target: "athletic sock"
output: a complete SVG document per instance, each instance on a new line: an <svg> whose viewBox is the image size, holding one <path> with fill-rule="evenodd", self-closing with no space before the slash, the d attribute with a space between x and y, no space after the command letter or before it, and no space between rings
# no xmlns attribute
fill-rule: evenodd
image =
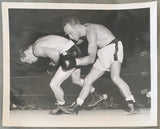
<svg viewBox="0 0 160 129"><path fill-rule="evenodd" d="M95 92L95 88L93 86L90 91L90 93L91 93Z"/></svg>
<svg viewBox="0 0 160 129"><path fill-rule="evenodd" d="M81 106L83 104L84 100L80 98L77 99L77 104Z"/></svg>
<svg viewBox="0 0 160 129"><path fill-rule="evenodd" d="M57 101L57 103L61 106L65 104L65 101Z"/></svg>
<svg viewBox="0 0 160 129"><path fill-rule="evenodd" d="M135 102L135 100L133 96L134 95L131 95L127 97L126 98L125 100L127 101L131 101Z"/></svg>

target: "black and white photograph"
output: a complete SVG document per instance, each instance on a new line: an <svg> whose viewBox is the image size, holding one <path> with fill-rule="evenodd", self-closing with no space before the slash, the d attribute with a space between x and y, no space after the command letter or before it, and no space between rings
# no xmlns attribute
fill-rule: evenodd
<svg viewBox="0 0 160 129"><path fill-rule="evenodd" d="M34 3L2 2L3 38L3 126L30 127L106 127L157 126L157 29L157 2L147 2L124 4L92 4L46 3Z"/></svg>

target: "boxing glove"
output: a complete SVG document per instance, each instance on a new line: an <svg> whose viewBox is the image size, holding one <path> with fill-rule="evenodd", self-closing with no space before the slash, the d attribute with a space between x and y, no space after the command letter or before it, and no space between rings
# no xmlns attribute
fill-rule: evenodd
<svg viewBox="0 0 160 129"><path fill-rule="evenodd" d="M63 69L66 70L66 71L76 67L76 62L75 57L69 57L62 55L60 55L60 63L59 61L60 67L61 65Z"/></svg>
<svg viewBox="0 0 160 129"><path fill-rule="evenodd" d="M63 53L63 55L67 56L68 57L80 57L82 55L81 51L78 46L74 44L70 49Z"/></svg>

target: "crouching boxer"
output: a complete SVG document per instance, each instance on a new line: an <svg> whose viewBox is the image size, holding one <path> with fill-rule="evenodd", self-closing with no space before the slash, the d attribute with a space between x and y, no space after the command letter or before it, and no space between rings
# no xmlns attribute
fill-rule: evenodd
<svg viewBox="0 0 160 129"><path fill-rule="evenodd" d="M57 65L59 66L55 74L51 80L50 85L51 88L54 93L57 103L58 106L59 107L49 113L54 114L59 114L63 113L70 114L70 111L67 110L64 105L65 105L64 94L63 90L61 87L62 82L68 78L71 75L73 83L78 85L83 86L84 80L80 78L81 70L80 68L74 67L75 68L68 66L72 64L67 64L67 60L71 60L76 57L80 57L81 56L81 52L77 46L75 45L73 41L60 36L54 35L50 35L39 38L32 46L31 44L25 51L21 51L20 54L20 58L21 62L27 63L31 64L37 62L39 57L50 58L52 62L52 66L56 66ZM92 94L93 92L94 94L95 88L92 87L90 91ZM74 61L73 64L71 65L74 65ZM101 99L101 97L98 98ZM64 68L61 67L63 66Z"/></svg>

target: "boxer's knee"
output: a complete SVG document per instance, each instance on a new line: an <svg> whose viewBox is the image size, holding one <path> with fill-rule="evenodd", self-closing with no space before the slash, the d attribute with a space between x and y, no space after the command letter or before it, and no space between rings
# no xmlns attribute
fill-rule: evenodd
<svg viewBox="0 0 160 129"><path fill-rule="evenodd" d="M53 80L50 84L50 87L54 92L58 90L59 86L59 85L56 81L54 82Z"/></svg>
<svg viewBox="0 0 160 129"><path fill-rule="evenodd" d="M81 80L72 80L72 83L76 85L79 85L80 81Z"/></svg>
<svg viewBox="0 0 160 129"><path fill-rule="evenodd" d="M86 77L84 81L84 88L86 89L91 88L92 84L93 83L89 80L92 80Z"/></svg>
<svg viewBox="0 0 160 129"><path fill-rule="evenodd" d="M50 85L49 85L52 90L55 91L55 89L56 89L54 85L50 83Z"/></svg>
<svg viewBox="0 0 160 129"><path fill-rule="evenodd" d="M79 86L83 85L84 81L83 79L74 79L73 78L72 83L76 85L81 85Z"/></svg>

